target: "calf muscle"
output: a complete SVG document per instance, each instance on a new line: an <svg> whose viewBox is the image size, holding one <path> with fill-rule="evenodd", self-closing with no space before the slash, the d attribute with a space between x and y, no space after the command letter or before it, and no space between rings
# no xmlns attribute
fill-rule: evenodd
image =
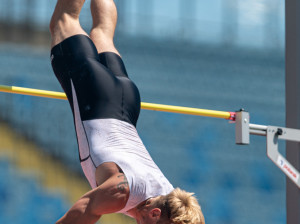
<svg viewBox="0 0 300 224"><path fill-rule="evenodd" d="M117 11L116 6L113 0L91 0L91 11L93 22L93 26L91 31L90 36L96 46L99 53L107 51L113 52L120 55L114 45L113 40L114 35L117 22Z"/></svg>
<svg viewBox="0 0 300 224"><path fill-rule="evenodd" d="M86 0L58 0L53 14L51 20L50 25L50 29L52 40L52 47L67 38L74 35L79 34L83 34L87 35L83 29L81 27L79 21L79 15L82 7L85 1Z"/></svg>

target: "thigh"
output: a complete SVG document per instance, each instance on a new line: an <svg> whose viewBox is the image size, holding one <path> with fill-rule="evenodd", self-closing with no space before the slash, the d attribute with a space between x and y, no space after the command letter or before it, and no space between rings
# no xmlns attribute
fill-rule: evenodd
<svg viewBox="0 0 300 224"><path fill-rule="evenodd" d="M88 60L81 68L71 75L72 94L73 102L77 104L79 109L81 121L97 119L115 119L127 122L135 126L136 126L140 111L140 96L137 86L128 78L115 76L111 71L95 60Z"/></svg>
<svg viewBox="0 0 300 224"><path fill-rule="evenodd" d="M87 120L112 118L128 122L134 125L136 125L140 110L140 98L138 89L130 79L128 79L126 71L121 59L118 55L112 53L115 59L113 60L108 59L105 65L101 63L96 49L93 43L87 36L81 35L76 35L65 40L53 48L51 52L52 64L55 74L67 96L75 118L82 121Z"/></svg>
<svg viewBox="0 0 300 224"><path fill-rule="evenodd" d="M89 59L81 68L74 73L71 74L72 85L73 91L73 95L77 94L76 95L76 99L78 103L80 114L82 120L102 119L109 118L122 119L122 86L115 76L104 66L98 61Z"/></svg>
<svg viewBox="0 0 300 224"><path fill-rule="evenodd" d="M139 91L137 87L134 83L133 81L128 78L124 77L118 77L120 80L122 84L123 93L122 98L122 102L123 120L135 126L137 125L138 117L139 119L141 100Z"/></svg>
<svg viewBox="0 0 300 224"><path fill-rule="evenodd" d="M111 52L104 52L99 54L99 59L101 64L102 64L110 70L115 76L122 77L128 77L128 75L124 64L122 59L118 54Z"/></svg>
<svg viewBox="0 0 300 224"><path fill-rule="evenodd" d="M96 49L92 41L86 35L77 35L66 39L59 44L52 48L51 53L52 66L55 74L66 94L74 114L75 105L79 107L81 118L83 120L97 118L98 110L107 108L105 106L113 100L109 98L116 98L120 95L121 90L115 78L106 67L99 62L99 57Z"/></svg>

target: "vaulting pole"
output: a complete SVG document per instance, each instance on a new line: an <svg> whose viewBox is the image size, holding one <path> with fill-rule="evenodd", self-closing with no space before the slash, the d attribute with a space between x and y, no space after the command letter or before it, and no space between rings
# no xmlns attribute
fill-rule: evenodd
<svg viewBox="0 0 300 224"><path fill-rule="evenodd" d="M141 104L141 108L147 110L151 110L167 112L185 114L200 116L212 117L217 118L221 118L230 120L234 120L235 118L235 112L230 112L211 110L195 108L175 106L166 105L142 102ZM36 96L49 98L60 99L66 100L67 98L65 94L66 93L50 91L35 89L21 87L11 86L0 85L0 92L4 92L11 93L26 95Z"/></svg>
<svg viewBox="0 0 300 224"><path fill-rule="evenodd" d="M300 129L300 0L285 0L286 20L286 127L291 128ZM288 177L286 180L286 202L287 220L287 224L300 224L300 190ZM286 142L286 158L296 169L300 170L300 144L293 142Z"/></svg>

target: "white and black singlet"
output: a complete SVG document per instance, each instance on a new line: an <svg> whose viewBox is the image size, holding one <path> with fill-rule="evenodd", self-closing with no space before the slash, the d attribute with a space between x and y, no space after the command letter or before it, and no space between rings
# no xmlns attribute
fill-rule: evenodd
<svg viewBox="0 0 300 224"><path fill-rule="evenodd" d="M140 97L138 89L134 83L129 79L123 62L120 56L111 52L106 52L98 54L96 48L90 38L84 35L76 35L68 38L52 48L51 53L51 62L55 74L67 96L73 113L79 149L79 157L83 171L92 188L97 187L95 176L95 171L98 166L106 162L114 162L122 169L128 181L130 192L129 199L125 207L120 212L124 213L148 198L168 194L173 190L173 186L169 182L154 162L142 142L136 130L136 125L140 111Z"/></svg>

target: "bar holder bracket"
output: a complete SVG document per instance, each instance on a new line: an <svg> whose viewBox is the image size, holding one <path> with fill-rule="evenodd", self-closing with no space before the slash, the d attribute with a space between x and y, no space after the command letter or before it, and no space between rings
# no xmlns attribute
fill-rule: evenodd
<svg viewBox="0 0 300 224"><path fill-rule="evenodd" d="M266 136L267 150L267 156L289 177L300 189L300 174L298 170L278 151L278 140L283 140L296 142L300 142L300 130L282 127L272 126L268 126L253 124L249 123L249 113L245 111L241 110L236 113L236 144L242 145L246 145L250 144L250 134L255 135Z"/></svg>

